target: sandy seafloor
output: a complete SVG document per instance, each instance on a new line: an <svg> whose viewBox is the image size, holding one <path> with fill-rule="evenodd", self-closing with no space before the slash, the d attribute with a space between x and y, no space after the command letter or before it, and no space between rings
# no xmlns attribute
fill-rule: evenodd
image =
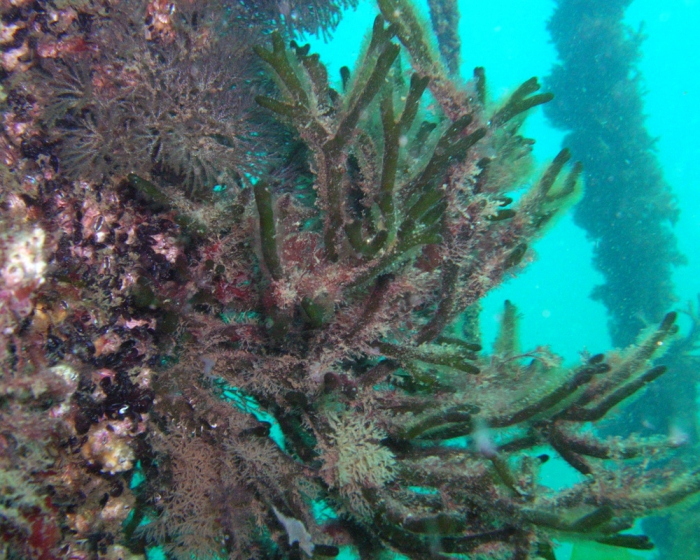
<svg viewBox="0 0 700 560"><path fill-rule="evenodd" d="M646 36L638 68L642 73L648 129L652 137L658 137L658 158L667 180L677 197L681 215L674 229L688 264L675 270L674 278L678 307L684 307L687 301L696 301L700 290L700 143L697 135L700 124L700 0L633 0L625 15L628 25L636 31L642 23ZM523 350L547 343L568 361L575 361L580 351L601 352L612 347L606 329L606 309L589 297L591 290L604 279L591 266L592 244L567 215L535 247L537 258L524 272L492 292L484 302L481 324L485 345L493 341L503 300L511 299L523 314L521 333ZM557 57L545 26L556 5L553 0L460 0L462 54L462 76L469 77L476 66L485 66L491 97L500 98L531 76L546 77ZM374 4L368 0L361 0L358 9L347 13L329 44L310 36L313 50L319 52L328 66L330 77L338 77L341 65L353 66L359 52L364 29L369 29L375 14ZM528 119L526 133L537 140L535 155L542 164L553 157L560 148L564 132L552 128L539 110ZM553 486L567 485L576 480L577 474L565 465L553 464L543 475L544 482ZM557 559L570 560L572 552L571 544L563 543L557 551ZM633 558L657 558L654 553L634 553ZM353 558L351 551L344 551L343 558Z"/></svg>

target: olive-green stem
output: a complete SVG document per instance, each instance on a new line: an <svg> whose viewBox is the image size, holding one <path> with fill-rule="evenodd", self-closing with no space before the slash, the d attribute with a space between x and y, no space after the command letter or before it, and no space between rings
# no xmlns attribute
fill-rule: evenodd
<svg viewBox="0 0 700 560"><path fill-rule="evenodd" d="M282 268L277 249L275 218L274 216L272 196L268 184L265 180L258 180L254 186L254 192L259 218L261 243L263 259L270 275L275 280L280 280L283 276Z"/></svg>

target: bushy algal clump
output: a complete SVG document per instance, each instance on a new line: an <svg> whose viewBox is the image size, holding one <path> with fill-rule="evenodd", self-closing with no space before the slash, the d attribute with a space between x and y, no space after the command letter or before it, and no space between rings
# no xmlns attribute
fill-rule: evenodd
<svg viewBox="0 0 700 560"><path fill-rule="evenodd" d="M408 1L378 0L379 11L359 62L334 87L320 58L292 37L293 30L328 28L345 3L322 3L290 32L296 5L259 6L222 2L102 1L0 5L9 30L3 40L5 106L0 147L4 222L13 225L1 238L2 293L2 375L0 379L0 525L8 558L145 558L146 547L160 545L172 559L335 557L343 545L354 546L365 559L400 553L410 558L555 558L554 539L562 536L635 550L653 547L647 536L627 532L637 518L700 491L698 467L677 462L671 478L667 451L680 443L672 438L600 437L592 427L666 370L653 362L676 337L676 313L670 313L625 351L583 356L580 365L566 366L544 346L523 354L517 347L517 308L506 301L500 335L490 355L476 339L475 307L486 293L529 261L531 243L578 198L581 169L563 149L538 177L531 162L532 141L520 133L527 111L550 100L533 77L497 105L489 99L485 71L479 68L466 86L452 80ZM581 482L556 492L541 485L538 468L553 455L581 473Z"/></svg>

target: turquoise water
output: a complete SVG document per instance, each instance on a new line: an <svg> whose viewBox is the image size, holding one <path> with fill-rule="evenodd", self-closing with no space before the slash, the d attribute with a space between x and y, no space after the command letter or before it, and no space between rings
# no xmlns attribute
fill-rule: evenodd
<svg viewBox="0 0 700 560"><path fill-rule="evenodd" d="M635 0L628 11L627 20L635 26L643 20L648 38L643 47L644 58L639 63L647 88L645 106L648 117L647 126L652 136L658 137L659 158L663 166L665 175L678 197L682 215L675 229L681 249L688 258L689 266L678 268L673 278L680 301L695 298L700 290L700 256L696 245L700 237L700 213L697 204L700 187L700 144L695 140L700 121L700 114L697 109L700 99L700 59L697 55L700 49L700 40L697 31L700 27L700 3L696 0Z"/></svg>

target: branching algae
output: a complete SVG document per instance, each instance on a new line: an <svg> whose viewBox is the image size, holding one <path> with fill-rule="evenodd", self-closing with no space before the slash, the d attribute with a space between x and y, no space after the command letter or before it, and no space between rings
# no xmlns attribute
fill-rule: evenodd
<svg viewBox="0 0 700 560"><path fill-rule="evenodd" d="M501 331L491 356L472 338L474 307L486 293L529 260L531 243L579 197L581 168L564 149L533 181L530 140L519 133L527 111L552 99L533 77L498 105L491 104L483 68L467 86L452 81L411 5L403 0L384 0L356 68L341 70L342 87L335 88L318 56L288 36L295 23L287 3L273 19L228 2L56 2L43 11L34 6L2 7L12 41L5 45L2 237L0 431L2 552L9 558L143 558L147 547L160 545L171 558L332 558L351 545L366 559L401 554L410 558L555 558L554 538L577 539L637 550L654 546L645 535L628 533L636 517L673 505L700 490L700 471L671 462L665 452L679 444L670 438L598 437L593 426L666 371L654 361L677 333L675 312L624 351L584 356L580 364L566 367L544 347L524 353L518 349L515 305L506 301ZM542 486L537 470L551 455L580 473L580 483L558 491ZM246 79L228 81L218 54Z"/></svg>

